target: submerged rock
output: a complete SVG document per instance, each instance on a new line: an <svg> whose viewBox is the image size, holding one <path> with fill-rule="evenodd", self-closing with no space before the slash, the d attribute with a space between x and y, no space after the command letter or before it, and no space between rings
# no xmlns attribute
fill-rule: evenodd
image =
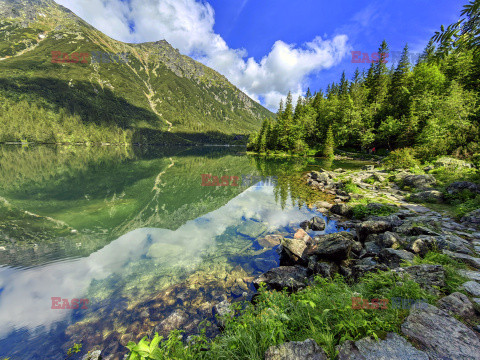
<svg viewBox="0 0 480 360"><path fill-rule="evenodd" d="M480 360L480 340L471 329L444 311L430 305L426 305L426 308L412 310L406 320L401 327L402 333L412 340L433 359L448 358L458 360Z"/></svg>
<svg viewBox="0 0 480 360"><path fill-rule="evenodd" d="M369 337L353 342L349 340L337 348L339 351L338 360L430 360L426 353L415 348L402 337L395 333L388 333L385 340L377 341Z"/></svg>
<svg viewBox="0 0 480 360"><path fill-rule="evenodd" d="M319 347L317 343L314 340L308 339L302 342L289 342L276 346L272 346L268 348L265 354L265 360L328 360L327 356L323 349Z"/></svg>

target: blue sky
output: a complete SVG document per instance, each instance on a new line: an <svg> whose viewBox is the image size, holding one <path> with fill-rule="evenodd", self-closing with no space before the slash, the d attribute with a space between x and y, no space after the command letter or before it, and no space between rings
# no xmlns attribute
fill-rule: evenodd
<svg viewBox="0 0 480 360"><path fill-rule="evenodd" d="M165 39L184 54L189 55L220 72L245 92L271 109L275 109L280 99L290 90L297 96L309 87L313 90L323 89L333 81L338 81L344 69L350 79L356 67L368 69L369 64L352 64L351 51L374 53L384 38L392 51L401 51L407 42L412 53L420 53L434 32L439 29L441 24L447 25L457 20L462 6L468 1L450 0L386 0L382 1L262 0L56 0L114 39L131 42L155 41Z"/></svg>

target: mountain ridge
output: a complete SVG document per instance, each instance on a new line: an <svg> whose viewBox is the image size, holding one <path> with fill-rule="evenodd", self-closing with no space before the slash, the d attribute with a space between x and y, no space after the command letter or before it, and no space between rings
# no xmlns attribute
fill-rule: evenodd
<svg viewBox="0 0 480 360"><path fill-rule="evenodd" d="M246 134L258 129L263 118L274 116L271 112L253 100L228 81L226 77L174 49L166 40L135 44L125 43L112 39L84 21L68 9L50 0L1 0L0 5L0 79L4 86L0 96L14 102L24 100L28 103L40 103L42 107L57 115L63 107L68 116L77 116L75 121L94 126L114 126L132 133L132 140L138 142L160 142L167 132L177 133L182 139L192 134ZM96 51L112 54L127 53L128 62L124 63L93 63L52 63L52 52L60 52L64 54L90 53ZM0 142L11 140L12 134L2 137L0 132ZM54 87L62 88L64 97L54 91Z"/></svg>

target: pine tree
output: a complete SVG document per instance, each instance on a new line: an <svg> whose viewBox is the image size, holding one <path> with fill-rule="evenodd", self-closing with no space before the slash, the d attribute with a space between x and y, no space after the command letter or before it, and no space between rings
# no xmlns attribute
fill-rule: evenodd
<svg viewBox="0 0 480 360"><path fill-rule="evenodd" d="M436 50L433 39L430 39L430 40L425 48L423 52L418 59L417 65L423 62L429 63L435 60L435 52Z"/></svg>
<svg viewBox="0 0 480 360"><path fill-rule="evenodd" d="M346 95L348 90L349 84L348 85L348 81L346 78L345 71L343 71L340 82L339 89L339 95Z"/></svg>
<svg viewBox="0 0 480 360"><path fill-rule="evenodd" d="M328 158L333 158L334 156L334 139L331 124L328 128L326 135L323 151L323 157Z"/></svg>

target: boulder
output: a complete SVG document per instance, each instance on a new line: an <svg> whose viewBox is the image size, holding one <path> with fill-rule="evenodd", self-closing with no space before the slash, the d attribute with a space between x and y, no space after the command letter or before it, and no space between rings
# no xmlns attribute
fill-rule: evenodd
<svg viewBox="0 0 480 360"><path fill-rule="evenodd" d="M445 280L445 271L442 265L438 265L423 264L421 265L417 265L406 267L402 267L392 270L398 274L403 277L406 273L414 281L420 285L424 289L434 294L438 294L437 288L442 288L446 285Z"/></svg>
<svg viewBox="0 0 480 360"><path fill-rule="evenodd" d="M442 253L448 255L454 259L463 262L468 265L477 269L480 269L480 259L469 255L454 252L447 250L443 250Z"/></svg>
<svg viewBox="0 0 480 360"><path fill-rule="evenodd" d="M313 254L317 257L321 259L329 260L338 262L348 258L351 250L354 245L353 235L348 232L340 232L338 233L318 236L314 239L318 240L311 252Z"/></svg>
<svg viewBox="0 0 480 360"><path fill-rule="evenodd" d="M353 212L350 206L349 206L345 204L335 204L337 205L333 205L330 209L330 211L334 214L350 218L353 216Z"/></svg>
<svg viewBox="0 0 480 360"><path fill-rule="evenodd" d="M457 360L480 360L480 340L471 329L444 311L435 307L427 304L425 308L412 310L406 320L401 327L402 333L415 342L422 350L426 352L431 359L451 358Z"/></svg>
<svg viewBox="0 0 480 360"><path fill-rule="evenodd" d="M373 272L382 271L386 271L389 269L386 265L382 264L378 264L376 265L356 265L352 266L351 271L352 275L355 280L359 280L362 277L368 273Z"/></svg>
<svg viewBox="0 0 480 360"><path fill-rule="evenodd" d="M365 254L362 256L374 256L379 254L381 250L381 249L377 244L376 242L372 241L368 242L365 242Z"/></svg>
<svg viewBox="0 0 480 360"><path fill-rule="evenodd" d="M480 296L480 283L477 282L472 280L465 283L462 286L467 292L473 296L478 297Z"/></svg>
<svg viewBox="0 0 480 360"><path fill-rule="evenodd" d="M324 219L317 216L314 216L310 221L310 229L314 231L322 231L325 229L326 225L326 223Z"/></svg>
<svg viewBox="0 0 480 360"><path fill-rule="evenodd" d="M281 290L286 288L290 291L296 291L305 287L306 287L307 269L303 267L296 265L298 266L282 266L270 270L254 279L253 282L254 286L258 289L261 284L265 284L268 290Z"/></svg>
<svg viewBox="0 0 480 360"><path fill-rule="evenodd" d="M474 183L465 181L460 181L452 183L446 188L446 192L450 195L456 195L461 192L465 190L469 190L473 193L480 193L480 186Z"/></svg>
<svg viewBox="0 0 480 360"><path fill-rule="evenodd" d="M308 269L315 275L320 275L323 277L327 278L332 277L337 273L339 269L338 265L332 262L318 261L314 258L316 257L311 257L308 264Z"/></svg>
<svg viewBox="0 0 480 360"><path fill-rule="evenodd" d="M388 231L384 233L379 235L376 241L377 241L377 245L381 247L382 248L390 248L397 249L401 247L405 242L399 235L393 232L388 232Z"/></svg>
<svg viewBox="0 0 480 360"><path fill-rule="evenodd" d="M382 220L380 221L366 221L361 223L357 225L356 230L359 241L364 242L369 234L375 234L382 233L386 231L391 231L393 227L391 223L387 221Z"/></svg>
<svg viewBox="0 0 480 360"><path fill-rule="evenodd" d="M421 191L416 193L412 193L410 196L410 200L416 202L437 203L442 203L444 198L442 193L440 191L434 190L424 190L426 191Z"/></svg>
<svg viewBox="0 0 480 360"><path fill-rule="evenodd" d="M409 261L409 262L413 261L414 255L408 251L402 250L397 250L389 248L381 250L379 254L379 258L380 262L386 265L391 268L398 268L403 261Z"/></svg>
<svg viewBox="0 0 480 360"><path fill-rule="evenodd" d="M265 360L328 360L327 356L323 349L319 347L315 341L311 339L308 339L302 342L288 342L277 346L273 346L269 347L265 353Z"/></svg>
<svg viewBox="0 0 480 360"><path fill-rule="evenodd" d="M442 157L438 159L437 159L434 164L435 168L444 167L449 169L454 170L458 168L473 168L473 164L470 163L463 160L458 159L449 157Z"/></svg>
<svg viewBox="0 0 480 360"><path fill-rule="evenodd" d="M480 272L476 271L464 270L459 270L458 272L463 276L471 280L474 280L480 282Z"/></svg>
<svg viewBox="0 0 480 360"><path fill-rule="evenodd" d="M348 340L340 346L337 347L339 353L338 356L338 360L427 360L429 359L427 354L415 348L402 337L395 333L388 333L385 340L377 341L369 337L353 342Z"/></svg>
<svg viewBox="0 0 480 360"><path fill-rule="evenodd" d="M465 318L469 318L475 315L475 311L473 305L470 301L467 296L459 292L455 292L448 296L444 297L438 301L438 307L446 311L450 314L455 314L461 317Z"/></svg>
<svg viewBox="0 0 480 360"><path fill-rule="evenodd" d="M408 175L404 177L403 178L403 186L408 186L412 188L423 189L427 189L436 184L436 181L433 175L428 174L426 175Z"/></svg>
<svg viewBox="0 0 480 360"><path fill-rule="evenodd" d="M471 225L478 226L480 225L480 209L476 209L467 214L463 217L462 217L460 221L463 223L467 223L467 225Z"/></svg>
<svg viewBox="0 0 480 360"><path fill-rule="evenodd" d="M306 230L310 229L314 231L322 231L326 228L326 223L324 219L320 217L316 216L310 220L306 220L301 223L300 222L300 226L303 230L308 231Z"/></svg>
<svg viewBox="0 0 480 360"><path fill-rule="evenodd" d="M282 240L282 244L280 256L280 265L293 265L297 263L304 263L305 259L303 257L304 252L307 247L307 243L305 241L298 239L293 239L285 238Z"/></svg>

